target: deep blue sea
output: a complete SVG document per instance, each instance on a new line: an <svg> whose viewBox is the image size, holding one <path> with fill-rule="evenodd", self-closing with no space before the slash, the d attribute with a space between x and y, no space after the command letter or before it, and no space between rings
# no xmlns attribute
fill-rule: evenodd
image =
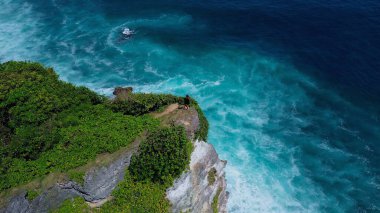
<svg viewBox="0 0 380 213"><path fill-rule="evenodd" d="M188 94L198 100L211 124L209 140L216 148L221 158L227 160L226 176L230 195L228 206L229 212L380 212L380 0L206 0L148 0L142 1L118 0L0 0L0 62L11 60L33 60L54 67L62 79L78 85L84 85L102 94L111 95L115 86L133 86L136 91L170 93L181 95ZM124 39L120 34L126 26L137 33L129 39Z"/></svg>

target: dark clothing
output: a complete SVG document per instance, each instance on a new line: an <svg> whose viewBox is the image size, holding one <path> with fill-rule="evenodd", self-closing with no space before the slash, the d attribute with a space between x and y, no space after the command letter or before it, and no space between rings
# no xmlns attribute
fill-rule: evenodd
<svg viewBox="0 0 380 213"><path fill-rule="evenodd" d="M185 99L184 97L184 104L186 105L190 105L190 98L186 97Z"/></svg>

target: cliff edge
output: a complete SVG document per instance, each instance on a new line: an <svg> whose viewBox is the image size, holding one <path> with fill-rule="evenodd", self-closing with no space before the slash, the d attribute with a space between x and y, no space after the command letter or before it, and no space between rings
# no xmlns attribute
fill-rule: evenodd
<svg viewBox="0 0 380 213"><path fill-rule="evenodd" d="M3 146L0 153L3 157L0 161L0 213L43 212L180 212L226 212L226 204L228 196L224 172L226 161L221 161L212 145L203 141L207 140L208 122L194 99L189 111L182 109L177 102L182 100L173 95L132 93L132 88L116 88L114 93L116 97L111 100L97 94L84 87L77 87L59 80L53 69L44 67L38 63L22 62L8 62L0 65L0 84L4 85L0 90L0 141Z"/></svg>
<svg viewBox="0 0 380 213"><path fill-rule="evenodd" d="M172 205L172 212L227 212L227 207L228 193L226 190L226 184L224 168L225 168L227 162L219 159L217 152L211 144L202 141L195 138L195 132L199 130L199 117L196 109L192 108L185 110L179 108L178 104L172 104L165 109L167 110L154 115L158 118L166 125L174 124L183 126L186 130L188 136L191 140L194 146L189 167L189 170L182 174L179 178L174 181L174 185L167 190L167 197Z"/></svg>

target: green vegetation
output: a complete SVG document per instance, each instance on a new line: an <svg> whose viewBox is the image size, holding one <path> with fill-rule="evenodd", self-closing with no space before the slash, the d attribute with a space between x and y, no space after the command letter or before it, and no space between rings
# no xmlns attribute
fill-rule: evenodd
<svg viewBox="0 0 380 213"><path fill-rule="evenodd" d="M202 140L206 142L207 142L208 137L208 133L209 125L208 121L198 103L194 100L191 101L191 106L195 108L197 110L200 124L199 129L195 134L195 138Z"/></svg>
<svg viewBox="0 0 380 213"><path fill-rule="evenodd" d="M125 100L121 100L111 101L108 104L111 109L115 112L121 112L126 115L140 115L155 111L167 105L178 102L178 97L172 95L166 94L151 94L137 93L133 93L128 95L128 96Z"/></svg>
<svg viewBox="0 0 380 213"><path fill-rule="evenodd" d="M208 181L209 185L213 185L215 182L216 178L216 174L217 172L215 168L213 167L208 173Z"/></svg>
<svg viewBox="0 0 380 213"><path fill-rule="evenodd" d="M130 144L143 134L148 136L142 141L137 154L132 157L130 166L126 173L125 178L113 192L113 199L99 209L90 209L82 198L68 199L56 212L168 212L171 206L165 196L166 189L188 166L192 149L192 143L187 139L184 127L160 127L160 121L147 114L161 109L165 106L183 100L173 95L135 94L129 94L122 100L111 101L83 87L78 87L59 80L57 74L50 68L46 68L37 63L23 62L8 62L0 65L0 192L42 178L51 173L66 176L80 184L84 182L85 171L78 168L95 159L97 155L105 152L112 153ZM201 127L196 136L203 140L207 140L208 123L197 103L193 100L192 105L199 113ZM33 189L27 191L27 198L32 201L39 195L38 190Z"/></svg>
<svg viewBox="0 0 380 213"><path fill-rule="evenodd" d="M169 212L170 206L169 201L165 198L166 194L166 186L158 184L147 181L133 181L134 178L129 175L128 171L125 176L125 180L120 183L117 188L113 193L114 199L104 205L101 209L106 212L111 209L114 212L149 212L156 213ZM130 211L125 211L128 209Z"/></svg>
<svg viewBox="0 0 380 213"><path fill-rule="evenodd" d="M26 198L30 201L34 200L35 198L39 196L40 193L38 191L34 190L28 190L26 196Z"/></svg>
<svg viewBox="0 0 380 213"><path fill-rule="evenodd" d="M192 149L192 143L187 139L185 131L183 127L172 127L170 128L159 128L150 132L146 140L143 141L140 145L138 155L132 156L131 162L129 169L134 178L139 181L143 181L147 180L162 184L167 183L172 184L172 180L180 175L186 168L189 162Z"/></svg>
<svg viewBox="0 0 380 213"><path fill-rule="evenodd" d="M37 63L15 62L9 62L0 65L0 132L0 141L7 145L7 155L11 153L12 157L23 158L29 160L38 158L41 152L51 149L54 145L54 135L50 135L46 138L46 132L55 131L54 127L51 123L55 115L65 110L81 104L95 105L101 103L104 98L83 87L76 87L70 84L59 81L57 76L52 69L47 69Z"/></svg>
<svg viewBox="0 0 380 213"><path fill-rule="evenodd" d="M172 184L173 179L179 176L186 168L189 163L192 146L191 142L187 140L183 127L160 128L155 129L150 132L145 140L141 142L138 155L132 156L131 163L125 175L124 180L120 182L112 194L114 198L98 209L101 212L168 212L170 209L170 204L166 197L166 188ZM66 201L57 212L63 212L62 209L73 212L87 211L80 202L85 202L75 199L70 201Z"/></svg>
<svg viewBox="0 0 380 213"><path fill-rule="evenodd" d="M223 188L219 187L216 193L216 194L213 199L212 205L213 213L218 213L218 202L220 194L222 190L222 189Z"/></svg>
<svg viewBox="0 0 380 213"><path fill-rule="evenodd" d="M68 173L68 178L69 176L70 180L72 180L81 185L83 185L84 184L85 172L73 170L70 170Z"/></svg>
<svg viewBox="0 0 380 213"><path fill-rule="evenodd" d="M158 213L169 212L170 208L170 202L165 198L166 192L165 186L158 184L153 183L149 181L138 182L134 182L128 171L127 171L124 179L112 193L113 199L97 209L91 209L85 202L83 198L79 197L73 199L69 199L64 202L60 207L60 208L54 211L55 213L78 212L119 212L128 213L141 212Z"/></svg>
<svg viewBox="0 0 380 213"><path fill-rule="evenodd" d="M162 110L164 106L166 106L175 103L184 104L184 99L180 97L168 94L153 94L135 93L131 93L124 100L109 101L108 106L115 112L121 112L126 115L140 115L155 111L156 112ZM194 137L207 142L208 134L208 130L209 126L208 121L198 103L193 99L191 99L191 107L194 107L198 113L200 124L200 128L196 133Z"/></svg>
<svg viewBox="0 0 380 213"><path fill-rule="evenodd" d="M68 114L64 113L58 116L58 124L55 124L57 131L53 131L42 137L49 137L49 134L55 134L59 135L55 144L51 149L40 154L39 158L33 160L29 160L21 158L14 158L6 149L2 151L8 155L5 161L1 161L2 167L5 168L1 174L0 185L0 189L4 189L22 184L35 178L53 172L64 172L85 164L90 160L94 159L96 155L105 152L113 152L131 143L139 135L145 130L158 125L158 122L147 116L137 117L124 116L110 111L103 106L82 106L82 109L77 108ZM27 150L27 145L24 146Z"/></svg>
<svg viewBox="0 0 380 213"><path fill-rule="evenodd" d="M69 199L63 202L60 208L53 211L55 213L86 213L95 212L97 211L92 211L86 203L84 199L81 197L75 197L77 198Z"/></svg>
<svg viewBox="0 0 380 213"><path fill-rule="evenodd" d="M60 81L52 69L48 69L36 63L18 62L8 62L0 65L0 136L2 146L0 148L0 191L19 185L53 172L64 172L82 165L95 158L98 153L113 152L131 143L143 132L159 125L158 121L147 115L139 116L128 116L114 112L106 106L104 98L85 88L79 87Z"/></svg>

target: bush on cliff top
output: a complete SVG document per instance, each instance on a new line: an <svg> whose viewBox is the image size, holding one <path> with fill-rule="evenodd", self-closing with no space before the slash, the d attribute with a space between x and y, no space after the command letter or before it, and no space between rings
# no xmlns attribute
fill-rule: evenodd
<svg viewBox="0 0 380 213"><path fill-rule="evenodd" d="M187 139L185 131L183 127L173 127L169 128L158 128L149 133L147 139L142 142L139 147L139 151L137 155L132 156L131 162L129 170L136 181L143 181L147 180L162 184L166 183L171 184L174 179L180 176L180 175L185 169L189 163L192 146L191 142Z"/></svg>
<svg viewBox="0 0 380 213"><path fill-rule="evenodd" d="M178 97L168 94L155 94L135 93L129 94L127 99L123 100L117 100L108 102L108 106L115 112L121 112L126 115L140 115L155 111L159 109L164 106L174 103L178 102Z"/></svg>
<svg viewBox="0 0 380 213"><path fill-rule="evenodd" d="M133 180L128 171L127 171L123 181L119 183L118 187L114 190L112 194L114 198L113 200L107 203L101 208L102 212L108 212L110 209L113 212L145 212L158 213L169 212L170 207L170 203L166 198L166 187L162 185L148 181L144 181L142 182Z"/></svg>

